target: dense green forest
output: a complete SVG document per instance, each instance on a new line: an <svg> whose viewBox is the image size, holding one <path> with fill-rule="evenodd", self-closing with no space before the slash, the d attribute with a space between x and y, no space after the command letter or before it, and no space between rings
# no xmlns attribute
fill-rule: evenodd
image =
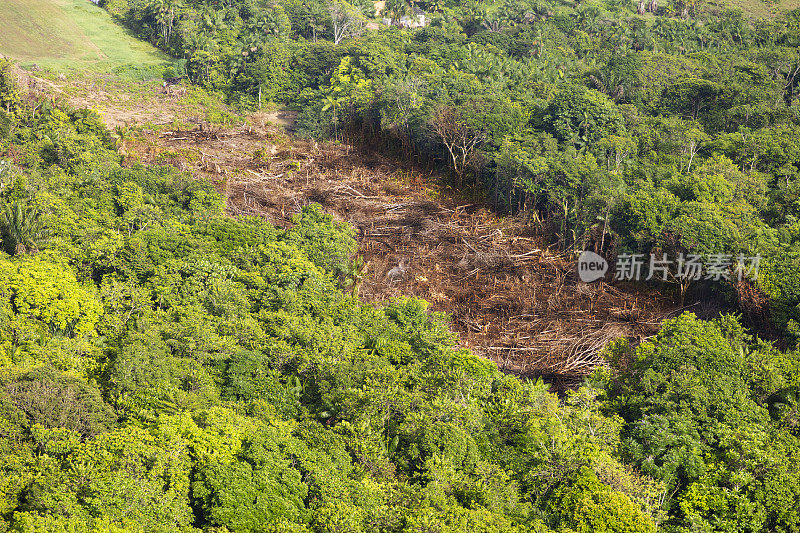
<svg viewBox="0 0 800 533"><path fill-rule="evenodd" d="M41 100L31 107L5 75L0 83L0 530L27 532L127 531L488 533L493 532L800 532L800 322L800 12L769 21L751 21L737 11L714 12L688 0L669 5L618 2L570 4L418 2L432 20L427 28L366 30L374 6L337 0L226 1L106 0L105 7L128 27L178 58L166 76L186 76L246 110L276 102L299 110L298 134L357 143L366 141L421 164L450 168L455 192L482 196L500 211L521 213L563 249L594 247L598 252L743 253L765 257L754 284L715 284L744 314L703 320L688 312L664 322L658 335L634 347L621 338L605 350L611 369L599 369L580 388L558 397L545 384L501 373L494 364L458 347L445 316L430 312L422 300L401 299L382 306L366 305L350 294L357 266L355 232L314 205L302 208L286 231L257 218L230 218L212 184L167 166L123 165L115 140L95 113ZM390 0L386 16L396 23L413 6Z"/></svg>

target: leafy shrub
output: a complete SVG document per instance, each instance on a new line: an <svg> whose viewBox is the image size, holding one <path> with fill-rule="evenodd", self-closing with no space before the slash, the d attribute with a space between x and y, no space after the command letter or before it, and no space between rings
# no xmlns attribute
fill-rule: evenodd
<svg viewBox="0 0 800 533"><path fill-rule="evenodd" d="M354 230L350 225L335 220L332 215L324 213L319 204L312 204L293 217L294 226L287 232L286 237L287 242L296 246L307 254L313 263L337 276L341 273L346 271L350 260L357 250L357 244L354 238Z"/></svg>

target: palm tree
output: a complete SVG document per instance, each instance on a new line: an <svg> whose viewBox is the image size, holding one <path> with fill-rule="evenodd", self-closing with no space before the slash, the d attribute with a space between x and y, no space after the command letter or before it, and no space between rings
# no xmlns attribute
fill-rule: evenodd
<svg viewBox="0 0 800 533"><path fill-rule="evenodd" d="M495 33L499 33L503 31L507 26L505 19L498 15L487 15L481 23L482 26L491 32Z"/></svg>
<svg viewBox="0 0 800 533"><path fill-rule="evenodd" d="M554 15L546 3L537 1L530 5L529 4L529 9L525 11L524 17L524 21L528 23L545 20Z"/></svg>
<svg viewBox="0 0 800 533"><path fill-rule="evenodd" d="M365 262L362 256L359 256L351 261L346 269L341 274L341 283L344 289L349 289L351 295L358 298L358 293L361 286L367 273L369 264Z"/></svg>
<svg viewBox="0 0 800 533"><path fill-rule="evenodd" d="M223 11L216 11L206 7L201 14L201 23L204 29L215 35L217 31L225 29L227 26L225 22L225 15Z"/></svg>
<svg viewBox="0 0 800 533"><path fill-rule="evenodd" d="M168 45L174 29L175 18L179 15L179 11L182 6L178 0L155 0L149 7L150 15L156 23L164 46Z"/></svg>
<svg viewBox="0 0 800 533"><path fill-rule="evenodd" d="M404 16L413 14L412 5L405 0L387 0L383 12L384 16L388 15L393 25L399 25L401 18Z"/></svg>
<svg viewBox="0 0 800 533"><path fill-rule="evenodd" d="M626 97L627 87L625 78L616 70L607 66L598 70L590 71L588 78L594 88L608 96L618 103Z"/></svg>
<svg viewBox="0 0 800 533"><path fill-rule="evenodd" d="M48 231L41 218L41 212L36 206L26 206L22 202L16 201L11 204L6 204L4 209L0 216L0 226L3 244L7 252L12 255L19 255L29 252L34 252L38 250L37 245L46 239Z"/></svg>

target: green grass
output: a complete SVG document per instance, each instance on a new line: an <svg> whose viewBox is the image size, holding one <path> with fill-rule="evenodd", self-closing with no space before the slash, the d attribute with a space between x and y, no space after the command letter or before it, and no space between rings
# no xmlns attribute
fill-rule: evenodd
<svg viewBox="0 0 800 533"><path fill-rule="evenodd" d="M157 69L167 64L169 58L148 44L138 40L114 22L106 11L86 0L0 0L0 20L2 24L0 31L0 54L11 57L23 65L37 64L45 68L107 71L126 65Z"/></svg>

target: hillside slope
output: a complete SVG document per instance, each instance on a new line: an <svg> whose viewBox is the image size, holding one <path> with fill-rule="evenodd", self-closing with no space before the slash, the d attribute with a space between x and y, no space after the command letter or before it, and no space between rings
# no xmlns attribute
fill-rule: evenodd
<svg viewBox="0 0 800 533"><path fill-rule="evenodd" d="M165 62L167 57L149 45L131 36L113 21L106 11L86 0L3 0L0 4L0 19L3 27L0 33L0 54L14 58L24 64L36 63L41 66L82 69L109 69L125 64L141 66L156 66Z"/></svg>
<svg viewBox="0 0 800 533"><path fill-rule="evenodd" d="M356 275L359 297L368 302L385 302L401 296L414 296L430 301L433 310L448 313L463 346L497 363L501 369L521 375L545 377L557 390L570 385L605 362L599 353L610 340L623 336L638 342L656 333L661 320L680 312L671 299L648 287L580 283L576 277L574 257L550 252L533 226L523 219L500 217L474 201L453 196L439 177L354 146L302 141L288 136L257 114L240 127L217 127L204 124L186 129L147 126L131 128L123 144L127 164L169 164L215 183L217 190L225 196L229 215L263 217L276 226L289 228L301 207L314 202L356 228L359 253L366 263ZM406 267L402 275L392 275L401 264Z"/></svg>

